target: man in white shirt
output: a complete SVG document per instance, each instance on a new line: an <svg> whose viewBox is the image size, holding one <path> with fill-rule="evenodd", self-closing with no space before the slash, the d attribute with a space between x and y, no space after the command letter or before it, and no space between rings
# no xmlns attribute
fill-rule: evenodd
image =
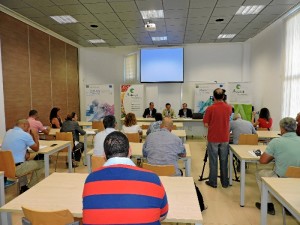
<svg viewBox="0 0 300 225"><path fill-rule="evenodd" d="M92 154L99 156L104 156L104 149L103 144L105 139L107 135L114 131L117 131L115 130L116 122L115 117L112 115L107 115L109 116L105 116L103 120L103 123L105 130L101 131L102 132L97 133L94 139L94 153Z"/></svg>

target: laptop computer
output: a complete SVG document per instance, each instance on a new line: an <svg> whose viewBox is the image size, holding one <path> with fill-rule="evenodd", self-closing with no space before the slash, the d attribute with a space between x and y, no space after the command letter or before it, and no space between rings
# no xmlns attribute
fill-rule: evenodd
<svg viewBox="0 0 300 225"><path fill-rule="evenodd" d="M192 118L195 119L203 119L203 114L201 113L193 113Z"/></svg>

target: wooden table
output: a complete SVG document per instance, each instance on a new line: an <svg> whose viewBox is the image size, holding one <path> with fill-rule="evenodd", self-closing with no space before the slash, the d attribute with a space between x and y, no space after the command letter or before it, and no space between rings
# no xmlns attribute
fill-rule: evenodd
<svg viewBox="0 0 300 225"><path fill-rule="evenodd" d="M84 136L84 165L87 165L86 159L87 147L87 138L88 136L92 136L96 135L96 134L98 130L99 129L84 129L85 132L86 130L86 134ZM51 129L50 130L50 131L48 135L52 136L56 136L56 133L61 131L60 130L59 128L53 128Z"/></svg>
<svg viewBox="0 0 300 225"><path fill-rule="evenodd" d="M267 225L267 206L268 192L274 196L299 222L300 220L300 178L278 178L266 177L262 177L262 183L261 206L261 225Z"/></svg>
<svg viewBox="0 0 300 225"><path fill-rule="evenodd" d="M92 122L82 121L77 121L80 127L81 126L83 127L88 126L92 126Z"/></svg>
<svg viewBox="0 0 300 225"><path fill-rule="evenodd" d="M181 159L185 162L185 176L187 177L191 176L191 153L189 144L184 144L186 151L186 157L180 158ZM142 148L143 150L143 143L136 143L130 142L130 146L132 151L132 156L137 157L143 157ZM90 174L92 170L91 165L91 158L93 154L93 149L87 153L87 163L88 171Z"/></svg>
<svg viewBox="0 0 300 225"><path fill-rule="evenodd" d="M258 137L258 139L271 139L280 137L280 131L257 131Z"/></svg>
<svg viewBox="0 0 300 225"><path fill-rule="evenodd" d="M183 143L187 142L186 141L186 131L184 130L172 130L172 133L179 137L180 138L181 138ZM143 130L143 134L142 137L145 138L146 138L147 134L146 135L147 130Z"/></svg>
<svg viewBox="0 0 300 225"><path fill-rule="evenodd" d="M71 173L54 173L37 184L21 195L20 195L0 208L1 215L4 225L11 225L11 213L14 212L22 213L21 205L30 208L36 209L44 211L63 209L69 209L74 217L82 217L82 193L85 180L86 180L87 174ZM169 205L169 211L167 215L166 222L183 223L188 223L203 224L203 219L198 202L193 179L192 177L160 177L167 194Z"/></svg>
<svg viewBox="0 0 300 225"><path fill-rule="evenodd" d="M184 118L172 118L172 121L175 122L184 122L182 123L189 122L202 122L203 120L204 119L200 119ZM156 120L153 118L149 118L137 117L136 120L138 122L153 122ZM121 121L124 121L124 118L122 118Z"/></svg>
<svg viewBox="0 0 300 225"><path fill-rule="evenodd" d="M229 151L230 157L230 164L229 181L229 185L232 185L233 162L233 154L241 161L240 166L240 179L241 177L240 184L240 206L244 208L245 196L245 166L246 162L248 162L253 163L258 162L260 157L252 155L249 151L260 149L263 153L268 145L234 145L230 144L230 153Z"/></svg>

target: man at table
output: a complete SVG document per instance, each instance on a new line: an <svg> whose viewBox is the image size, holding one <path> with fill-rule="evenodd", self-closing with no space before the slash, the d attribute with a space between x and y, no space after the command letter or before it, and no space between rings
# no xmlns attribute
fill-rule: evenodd
<svg viewBox="0 0 300 225"><path fill-rule="evenodd" d="M275 164L274 170L261 170L256 173L256 179L258 186L261 192L261 177L285 177L286 170L290 166L300 166L300 137L296 135L295 131L297 126L296 120L290 117L285 118L281 119L279 125L280 125L281 137L272 139L269 143L265 151L261 156L259 160L261 164L267 164L274 160ZM275 215L275 209L270 197L268 195L268 214ZM260 209L261 204L258 202L255 203L256 207Z"/></svg>
<svg viewBox="0 0 300 225"><path fill-rule="evenodd" d="M149 108L146 108L143 114L143 117L146 118L153 118L155 115L157 110L154 108L154 103L152 102L149 103Z"/></svg>
<svg viewBox="0 0 300 225"><path fill-rule="evenodd" d="M114 116L112 115L108 115L104 117L103 122L103 123L105 130L101 131L102 132L97 133L94 139L94 150L93 155L100 156L104 156L104 149L103 144L106 137L106 136L114 131L116 131L115 127L116 125L116 121Z"/></svg>
<svg viewBox="0 0 300 225"><path fill-rule="evenodd" d="M45 134L46 135L48 135L50 130L50 127L44 127L42 123L37 119L39 118L38 113L37 111L33 109L34 110L30 110L28 119L27 119L30 125L31 130L32 129L34 129L38 132L41 132Z"/></svg>
<svg viewBox="0 0 300 225"><path fill-rule="evenodd" d="M89 174L85 182L83 193L83 224L146 224L158 224L166 217L168 210L168 203L166 193L158 176L152 172L136 167L130 158L131 154L127 137L122 132L114 131L105 138L104 145L105 154L107 161L102 168Z"/></svg>
<svg viewBox="0 0 300 225"><path fill-rule="evenodd" d="M257 133L254 127L251 122L247 121L242 119L240 114L239 113L235 113L237 114L234 114L233 119L234 120L230 121L230 131L232 132L233 140L233 144L238 144L239 136L242 134L255 134Z"/></svg>
<svg viewBox="0 0 300 225"><path fill-rule="evenodd" d="M14 128L7 131L4 137L2 145L2 150L11 150L12 152L16 167L16 175L19 177L32 172L31 179L27 186L27 180L26 176L19 181L21 187L20 191L21 193L25 191L35 185L41 178L43 174L44 161L40 160L29 160L30 156L29 152L28 152L27 148L30 147L33 151L38 152L39 148L39 136L35 129L29 129L29 123L26 119L18 120Z"/></svg>
<svg viewBox="0 0 300 225"><path fill-rule="evenodd" d="M218 164L217 160L219 155L220 167L220 173L221 183L223 188L227 188L229 184L228 173L228 156L229 150L228 146L229 138L229 121L232 110L231 106L224 102L225 93L223 89L218 88L213 91L214 101L213 105L209 106L206 110L203 120L204 126L208 128L208 132L207 139L208 141L207 148L209 159L209 166L210 170L209 175L209 180L204 183L216 189L217 185Z"/></svg>
<svg viewBox="0 0 300 225"><path fill-rule="evenodd" d="M182 104L182 109L180 109L178 114L180 118L181 117L188 118L192 118L192 110L188 108L187 109L187 104L185 103Z"/></svg>
<svg viewBox="0 0 300 225"><path fill-rule="evenodd" d="M149 134L147 137L145 142L143 146L143 156L147 158L148 163L155 165L168 165L173 164L176 169L176 175L181 177L182 171L180 170L177 162L180 156L183 157L187 154L181 139L172 133L173 122L171 118L165 117L162 122L160 130Z"/></svg>
<svg viewBox="0 0 300 225"><path fill-rule="evenodd" d="M175 116L175 112L174 111L171 107L171 104L170 103L166 103L165 108L162 113L163 117L168 117L173 118Z"/></svg>

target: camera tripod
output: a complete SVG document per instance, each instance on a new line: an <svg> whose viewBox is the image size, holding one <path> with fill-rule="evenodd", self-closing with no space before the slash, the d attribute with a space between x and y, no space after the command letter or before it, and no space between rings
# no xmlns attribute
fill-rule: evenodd
<svg viewBox="0 0 300 225"><path fill-rule="evenodd" d="M209 179L208 177L204 178L203 179L204 172L208 157L208 150L206 147L206 150L205 155L203 160L204 162L201 175L199 177L199 181L201 181ZM233 163L233 167L235 175L235 179L233 179L234 181L239 182L240 181L238 176L237 175L237 170L235 165L237 162L235 155L233 158L234 162Z"/></svg>

